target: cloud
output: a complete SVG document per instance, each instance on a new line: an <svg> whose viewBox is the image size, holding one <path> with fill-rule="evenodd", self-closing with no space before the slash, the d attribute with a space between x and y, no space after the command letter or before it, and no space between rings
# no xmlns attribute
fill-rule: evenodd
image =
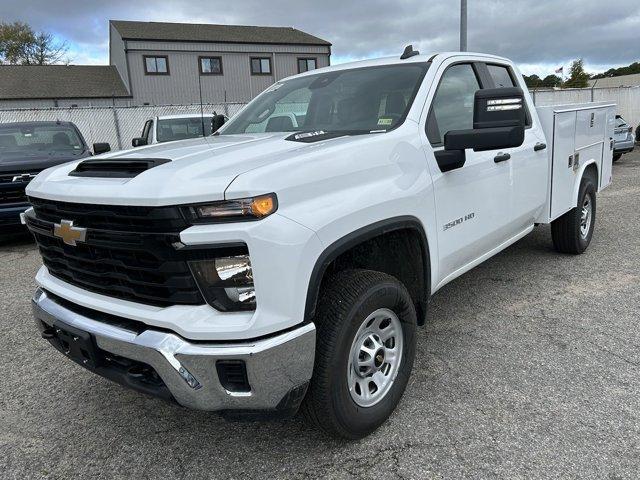
<svg viewBox="0 0 640 480"><path fill-rule="evenodd" d="M45 1L33 0L26 5L5 1L0 7L0 18L7 20L21 20L67 39L76 53L74 60L107 58L108 19L293 26L333 42L334 61L338 61L399 53L408 42L424 52L456 50L458 46L459 0L376 0L360 1L326 0L319 2L284 0L239 0L234 2L213 0L158 0L142 3L120 0L105 2L70 0ZM598 0L469 0L469 49L503 55L525 66L524 70L540 68L545 74L575 58L584 58L587 67L597 70L638 61L638 32L640 28L640 11L637 7L637 0L616 0L614 8L607 8Z"/></svg>

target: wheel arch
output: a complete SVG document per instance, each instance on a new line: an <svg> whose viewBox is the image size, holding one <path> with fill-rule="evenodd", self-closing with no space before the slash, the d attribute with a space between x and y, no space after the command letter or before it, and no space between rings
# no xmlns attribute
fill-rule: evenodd
<svg viewBox="0 0 640 480"><path fill-rule="evenodd" d="M424 291L422 297L416 299L418 319L419 324L423 324L427 305L431 290L431 269L430 252L427 237L422 224L415 216L400 216L376 222L358 229L340 238L324 249L316 261L312 271L308 286L305 304L304 323L311 322L315 314L319 295L322 286L322 282L331 265L343 255L348 253L358 246L382 236L406 230L415 232L419 239L421 254Z"/></svg>
<svg viewBox="0 0 640 480"><path fill-rule="evenodd" d="M582 179L585 175L590 174L594 171L594 179L596 183L596 191L599 191L600 179L600 171L599 167L597 163L593 158L581 165L579 173L576 177L576 181L573 188L573 204L577 205L580 186Z"/></svg>

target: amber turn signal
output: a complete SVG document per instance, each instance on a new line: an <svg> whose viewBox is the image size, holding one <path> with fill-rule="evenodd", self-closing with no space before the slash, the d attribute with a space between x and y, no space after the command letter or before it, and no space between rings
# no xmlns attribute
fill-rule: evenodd
<svg viewBox="0 0 640 480"><path fill-rule="evenodd" d="M269 215L275 211L276 209L275 195L264 195L259 197L254 197L251 206L251 210L253 214L257 217L263 217Z"/></svg>

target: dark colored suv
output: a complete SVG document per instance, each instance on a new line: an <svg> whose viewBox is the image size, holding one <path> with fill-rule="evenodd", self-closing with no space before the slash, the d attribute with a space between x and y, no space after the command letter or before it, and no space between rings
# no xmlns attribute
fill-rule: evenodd
<svg viewBox="0 0 640 480"><path fill-rule="evenodd" d="M26 210L29 206L25 191L26 186L38 173L47 168L91 155L92 153L77 127L71 122L27 122L0 124L0 235L20 226L20 213ZM94 153L103 153L110 150L109 144L94 144Z"/></svg>

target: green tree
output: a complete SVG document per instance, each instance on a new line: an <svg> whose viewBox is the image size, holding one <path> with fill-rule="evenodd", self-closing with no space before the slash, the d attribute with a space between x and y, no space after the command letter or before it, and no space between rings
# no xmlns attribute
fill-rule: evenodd
<svg viewBox="0 0 640 480"><path fill-rule="evenodd" d="M574 60L570 68L570 74L568 79L563 86L566 88L584 88L588 86L588 81L590 78L589 74L585 72L583 59Z"/></svg>
<svg viewBox="0 0 640 480"><path fill-rule="evenodd" d="M533 89L542 87L542 81L538 75L534 74L530 76L523 75L523 77L528 88L533 88Z"/></svg>
<svg viewBox="0 0 640 480"><path fill-rule="evenodd" d="M58 63L63 60L68 50L66 42L58 42L49 32L35 32L28 24L21 22L15 22L13 23L0 23L0 63L23 65L44 65Z"/></svg>
<svg viewBox="0 0 640 480"><path fill-rule="evenodd" d="M562 84L562 80L559 76L553 74L546 76L541 82L543 87L549 88L560 87Z"/></svg>

